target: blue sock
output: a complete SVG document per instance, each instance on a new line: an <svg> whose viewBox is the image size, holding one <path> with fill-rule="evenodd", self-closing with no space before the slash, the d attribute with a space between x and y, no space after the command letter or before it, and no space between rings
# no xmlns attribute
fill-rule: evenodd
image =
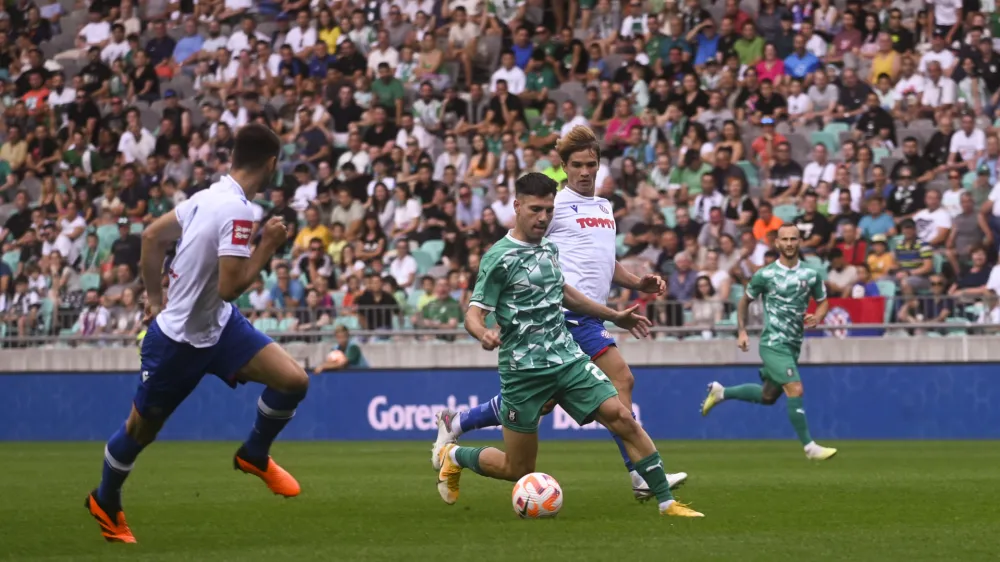
<svg viewBox="0 0 1000 562"><path fill-rule="evenodd" d="M623 459L626 469L631 473L634 469L634 465L627 452L624 444L620 437L614 434L611 434L619 450L620 454ZM635 415L633 411L632 416L635 420Z"/></svg>
<svg viewBox="0 0 1000 562"><path fill-rule="evenodd" d="M121 509L121 488L133 467L135 460L144 447L130 437L127 433L124 423L119 430L114 434L106 444L101 482L97 491L97 498L102 507L111 512L115 512Z"/></svg>
<svg viewBox="0 0 1000 562"><path fill-rule="evenodd" d="M461 429L463 433L480 428L497 426L501 423L499 417L501 399L500 395L496 395L489 401L467 411L461 412L459 417Z"/></svg>
<svg viewBox="0 0 1000 562"><path fill-rule="evenodd" d="M250 458L262 460L268 457L271 444L295 414L295 410L298 404L305 396L305 392L293 394L285 394L267 387L258 400L257 415L252 431L243 446Z"/></svg>

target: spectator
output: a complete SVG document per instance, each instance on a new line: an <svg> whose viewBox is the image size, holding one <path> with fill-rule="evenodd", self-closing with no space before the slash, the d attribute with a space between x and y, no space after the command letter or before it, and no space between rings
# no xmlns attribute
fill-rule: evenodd
<svg viewBox="0 0 1000 562"><path fill-rule="evenodd" d="M853 288L859 278L857 270L854 266L847 262L842 251L838 248L833 248L828 255L829 261L826 284L829 296L851 298Z"/></svg>
<svg viewBox="0 0 1000 562"><path fill-rule="evenodd" d="M686 252L681 252L676 255L674 260L675 266L675 270L670 276L668 281L670 294L675 295L678 300L684 303L688 303L694 296L697 275L692 269L692 260L691 255Z"/></svg>
<svg viewBox="0 0 1000 562"><path fill-rule="evenodd" d="M382 277L376 274L367 276L367 289L354 302L359 308L360 318L364 329L379 332L389 332L393 327L393 318L397 317L400 311L399 305L392 294L385 291ZM373 336L373 339L382 339L388 335Z"/></svg>
<svg viewBox="0 0 1000 562"><path fill-rule="evenodd" d="M926 192L925 199L926 207L914 214L913 221L915 222L919 239L933 248L943 248L948 238L952 225L952 220L948 212L941 207L941 193L933 189Z"/></svg>
<svg viewBox="0 0 1000 562"><path fill-rule="evenodd" d="M142 327L143 311L139 305L136 296L136 289L132 287L127 287L122 291L119 304L111 312L111 316L109 324L110 332L116 335L133 337L138 334Z"/></svg>
<svg viewBox="0 0 1000 562"><path fill-rule="evenodd" d="M803 198L803 213L796 218L794 224L800 231L802 240L801 248L802 254L824 254L827 245L833 233L832 227L826 217L817 211L818 198L814 192L807 192Z"/></svg>
<svg viewBox="0 0 1000 562"><path fill-rule="evenodd" d="M365 369L369 366L360 347L351 337L347 327L340 325L334 329L335 343L322 364L316 367L315 374L321 374L326 371L352 369Z"/></svg>
<svg viewBox="0 0 1000 562"><path fill-rule="evenodd" d="M389 273L396 281L398 287L404 291L411 289L414 285L418 269L418 265L415 259L409 252L409 241L401 240L396 243L396 250L395 255L389 263Z"/></svg>
<svg viewBox="0 0 1000 562"><path fill-rule="evenodd" d="M97 336L103 334L107 331L110 320L110 312L102 303L102 298L99 292L95 289L91 289L86 292L84 300L84 304L79 317L74 327L74 331L78 334L84 336Z"/></svg>
<svg viewBox="0 0 1000 562"><path fill-rule="evenodd" d="M325 252L326 244L320 237L313 237L309 241L306 251L295 263L291 273L291 278L302 281L304 273L307 285L313 285L321 278L332 280L335 275L333 258Z"/></svg>
<svg viewBox="0 0 1000 562"><path fill-rule="evenodd" d="M889 276L896 267L895 257L888 249L887 240L885 234L877 234L871 237L871 245L872 251L868 256L866 261L873 280L880 280Z"/></svg>
<svg viewBox="0 0 1000 562"><path fill-rule="evenodd" d="M128 218L123 217L118 219L117 223L118 227L118 238L112 243L111 248L112 262L114 266L126 265L133 269L138 267L141 250L141 237L137 234L131 232L131 223Z"/></svg>
<svg viewBox="0 0 1000 562"><path fill-rule="evenodd" d="M875 297L880 296L879 286L871 278L871 273L866 264L862 264L855 267L857 274L857 279L850 291L849 298L858 298Z"/></svg>
<svg viewBox="0 0 1000 562"><path fill-rule="evenodd" d="M912 294L929 288L929 276L933 273L932 250L930 246L918 239L916 225L912 219L907 219L899 223L903 238L897 245L894 251L894 257L897 267L895 274L897 280L903 288L904 293Z"/></svg>
<svg viewBox="0 0 1000 562"><path fill-rule="evenodd" d="M345 226L348 238L352 237L358 230L365 215L364 205L359 201L353 198L349 189L343 186L337 193L337 204L330 216L330 223L339 223Z"/></svg>
<svg viewBox="0 0 1000 562"><path fill-rule="evenodd" d="M977 246L968 251L972 261L969 266L957 271L959 272L956 280L949 289L948 294L957 297L969 297L976 298L985 296L989 291L988 285L990 280L991 270L988 266L986 249L981 246Z"/></svg>
<svg viewBox="0 0 1000 562"><path fill-rule="evenodd" d="M452 297L449 284L446 279L436 279L434 286L434 298L421 307L413 320L414 325L419 328L441 330L452 330L457 328L463 317L459 302ZM453 341L455 336L437 335L437 339L448 341Z"/></svg>
<svg viewBox="0 0 1000 562"><path fill-rule="evenodd" d="M929 323L943 323L954 314L956 305L954 299L945 295L945 279L939 275L932 275L929 281L929 286L931 293L928 298L918 298L912 295L907 298L897 314L899 322L904 324ZM915 335L926 333L925 329L912 330ZM943 333L942 329L930 329L931 332Z"/></svg>
<svg viewBox="0 0 1000 562"><path fill-rule="evenodd" d="M858 227L853 223L848 222L841 226L840 236L834 248L840 250L845 259L845 263L855 266L860 266L864 264L868 253L868 244L863 240L858 238Z"/></svg>
<svg viewBox="0 0 1000 562"><path fill-rule="evenodd" d="M912 171L902 171L889 197L887 206L897 226L906 219L912 219L917 212L925 207L925 189L919 184L915 183Z"/></svg>
<svg viewBox="0 0 1000 562"><path fill-rule="evenodd" d="M723 310L723 305L710 280L707 276L702 275L697 278L692 299L689 304L691 312L691 321L686 325L705 329L702 332L703 336L710 336L710 329L722 320Z"/></svg>
<svg viewBox="0 0 1000 562"><path fill-rule="evenodd" d="M304 299L305 293L305 288L297 279L293 279L288 265L284 262L280 262L275 269L275 277L276 281L274 285L271 289L271 300L275 307L281 310L292 310L298 307Z"/></svg>
<svg viewBox="0 0 1000 562"><path fill-rule="evenodd" d="M365 263L370 263L374 261L381 261L388 245L388 240L379 223L377 215L369 213L364 216L357 238L357 241L355 250L357 259Z"/></svg>
<svg viewBox="0 0 1000 562"><path fill-rule="evenodd" d="M963 191L960 201L961 205L961 213L952 218L952 227L945 245L947 258L954 272L959 272L963 270L962 265L968 263L972 250L980 246L991 248L993 244L993 235L989 227L975 209L972 194Z"/></svg>
<svg viewBox="0 0 1000 562"><path fill-rule="evenodd" d="M416 198L412 196L409 187L405 184L398 184L395 189L394 193L395 203L395 212L392 230L390 234L391 238L397 241L414 235L420 225L420 221L422 210L420 203Z"/></svg>

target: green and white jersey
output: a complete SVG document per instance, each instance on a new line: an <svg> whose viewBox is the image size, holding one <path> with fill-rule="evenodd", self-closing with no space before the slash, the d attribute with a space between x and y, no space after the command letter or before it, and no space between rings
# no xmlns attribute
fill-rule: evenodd
<svg viewBox="0 0 1000 562"><path fill-rule="evenodd" d="M753 276L746 289L746 296L752 300L762 297L765 320L759 346L792 353L797 356L802 344L804 329L804 318L811 296L818 302L824 301L827 297L825 286L815 270L803 267L801 261L791 268L784 266L779 260L758 270Z"/></svg>
<svg viewBox="0 0 1000 562"><path fill-rule="evenodd" d="M500 329L499 370L501 374L550 369L576 361L586 357L565 327L565 319L562 305L564 278L558 264L558 251L555 245L544 238L538 246L517 240L509 234L494 245L482 258L475 288L469 304L494 312Z"/></svg>
<svg viewBox="0 0 1000 562"><path fill-rule="evenodd" d="M509 25L515 18L520 7L525 4L525 0L489 0L488 9L488 13L495 15L501 22Z"/></svg>

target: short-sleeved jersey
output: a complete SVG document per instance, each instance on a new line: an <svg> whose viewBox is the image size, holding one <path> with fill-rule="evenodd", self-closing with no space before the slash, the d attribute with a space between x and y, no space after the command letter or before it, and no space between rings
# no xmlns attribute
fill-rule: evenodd
<svg viewBox="0 0 1000 562"><path fill-rule="evenodd" d="M779 260L756 271L746 289L746 296L752 300L762 296L765 316L765 325L760 342L760 346L798 354L802 344L804 329L804 317L811 298L822 303L827 297L825 286L815 270L802 266L801 262L791 268L784 266Z"/></svg>
<svg viewBox="0 0 1000 562"><path fill-rule="evenodd" d="M544 239L538 246L517 240L509 234L493 245L483 257L470 305L494 312L500 329L499 370L501 374L543 370L567 364L586 357L566 328L562 307L564 279L558 265L558 251L555 245Z"/></svg>
<svg viewBox="0 0 1000 562"><path fill-rule="evenodd" d="M559 191L555 197L553 218L545 237L558 248L560 268L565 276L565 282L599 304L606 304L612 282L616 260L616 226L611 203L600 197L585 197L568 188Z"/></svg>
<svg viewBox="0 0 1000 562"><path fill-rule="evenodd" d="M170 265L167 307L155 318L161 331L172 340L201 348L216 345L232 312L232 307L220 297L218 290L219 276L219 258L225 256L249 258L254 219L252 205L247 201L243 190L229 175L177 206L176 215L182 229L175 256Z"/></svg>

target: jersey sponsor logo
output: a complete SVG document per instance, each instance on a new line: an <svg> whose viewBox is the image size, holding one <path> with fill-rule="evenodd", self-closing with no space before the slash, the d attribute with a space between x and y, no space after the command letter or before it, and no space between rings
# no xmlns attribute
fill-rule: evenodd
<svg viewBox="0 0 1000 562"><path fill-rule="evenodd" d="M583 228L591 228L593 227L615 229L616 225L614 219L598 218L589 217L585 218L579 218L575 221Z"/></svg>
<svg viewBox="0 0 1000 562"><path fill-rule="evenodd" d="M602 338L607 339L613 339L611 333L607 330L602 330L601 335Z"/></svg>
<svg viewBox="0 0 1000 562"><path fill-rule="evenodd" d="M603 213L608 214L608 211L604 206L599 204L598 207Z"/></svg>
<svg viewBox="0 0 1000 562"><path fill-rule="evenodd" d="M249 245L252 231L252 221L248 220L233 220L232 244L237 245Z"/></svg>

